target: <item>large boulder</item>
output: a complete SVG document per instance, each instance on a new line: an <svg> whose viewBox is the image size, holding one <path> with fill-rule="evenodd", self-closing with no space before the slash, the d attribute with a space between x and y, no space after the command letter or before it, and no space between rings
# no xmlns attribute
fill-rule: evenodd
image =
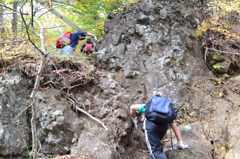
<svg viewBox="0 0 240 159"><path fill-rule="evenodd" d="M30 105L29 99L29 95L31 91L30 79L22 78L22 76L18 74L19 75L11 74L5 74L4 76L0 76L0 152L1 156L20 156L24 157L28 156L28 147L30 146L30 142L31 136L29 130L29 119L28 121L29 116L28 109Z"/></svg>

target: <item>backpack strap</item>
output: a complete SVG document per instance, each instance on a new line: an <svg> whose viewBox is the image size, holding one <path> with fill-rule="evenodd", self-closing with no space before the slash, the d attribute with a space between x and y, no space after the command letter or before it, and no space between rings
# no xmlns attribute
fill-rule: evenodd
<svg viewBox="0 0 240 159"><path fill-rule="evenodd" d="M71 32L67 32L63 35L69 38L70 39L72 33Z"/></svg>

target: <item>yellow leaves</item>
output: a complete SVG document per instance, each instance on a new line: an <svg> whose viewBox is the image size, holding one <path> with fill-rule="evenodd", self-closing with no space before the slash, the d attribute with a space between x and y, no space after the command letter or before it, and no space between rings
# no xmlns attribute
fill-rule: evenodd
<svg viewBox="0 0 240 159"><path fill-rule="evenodd" d="M238 0L231 0L233 1L225 0L219 0L216 2L210 2L208 5L211 11L212 10L216 10L217 12L222 11L227 12L225 13L229 13L233 11L237 11L239 13L240 10L239 9L240 1Z"/></svg>
<svg viewBox="0 0 240 159"><path fill-rule="evenodd" d="M211 25L210 24L209 22L205 21L203 21L201 25L198 26L195 32L196 35L200 36L209 29Z"/></svg>
<svg viewBox="0 0 240 159"><path fill-rule="evenodd" d="M201 36L203 32L198 30L197 30L193 32L196 34L194 35Z"/></svg>
<svg viewBox="0 0 240 159"><path fill-rule="evenodd" d="M104 29L104 21L100 21L97 25L97 30L101 30L100 31Z"/></svg>
<svg viewBox="0 0 240 159"><path fill-rule="evenodd" d="M233 25L227 24L224 26L226 29L230 29L234 27Z"/></svg>
<svg viewBox="0 0 240 159"><path fill-rule="evenodd" d="M231 34L232 36L233 37L237 39L240 39L240 36L235 33Z"/></svg>
<svg viewBox="0 0 240 159"><path fill-rule="evenodd" d="M212 30L213 32L217 32L222 34L225 35L226 40L235 39L239 39L239 29L234 29L234 25L233 24L237 22L237 17L236 19L237 13L240 13L240 0L230 0L232 1L226 0L217 0L219 1L211 2L208 4L209 8L208 10L209 10L214 13L214 14L204 21L199 25L195 32L196 35L200 36L205 32L208 30Z"/></svg>
<svg viewBox="0 0 240 159"><path fill-rule="evenodd" d="M234 0L232 1L220 1L219 4L219 8L223 9L225 12L229 13L233 11L237 11L239 14L239 9L240 1L238 0Z"/></svg>
<svg viewBox="0 0 240 159"><path fill-rule="evenodd" d="M115 1L113 0L106 0L107 3L115 3Z"/></svg>
<svg viewBox="0 0 240 159"><path fill-rule="evenodd" d="M2 45L4 47L1 47L1 55L2 59L6 60L10 60L19 56L23 56L21 55L27 52L27 50L31 47L26 47L25 45L27 44L23 42L20 43L16 45L11 44L13 43L6 43ZM6 40L5 42L7 42Z"/></svg>

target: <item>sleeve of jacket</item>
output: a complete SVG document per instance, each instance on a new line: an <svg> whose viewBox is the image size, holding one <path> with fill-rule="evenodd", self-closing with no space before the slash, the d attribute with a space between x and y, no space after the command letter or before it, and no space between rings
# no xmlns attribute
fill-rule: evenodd
<svg viewBox="0 0 240 159"><path fill-rule="evenodd" d="M87 44L83 44L81 50L82 53L83 51L83 50L86 45Z"/></svg>

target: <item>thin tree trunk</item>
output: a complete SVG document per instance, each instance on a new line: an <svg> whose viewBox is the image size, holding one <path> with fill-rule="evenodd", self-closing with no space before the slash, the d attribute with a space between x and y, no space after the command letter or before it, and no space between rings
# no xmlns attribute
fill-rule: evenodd
<svg viewBox="0 0 240 159"><path fill-rule="evenodd" d="M215 0L214 0L213 4L214 2L213 15L215 15L217 11L217 1Z"/></svg>
<svg viewBox="0 0 240 159"><path fill-rule="evenodd" d="M35 95L38 90L39 84L40 86L40 81L42 73L45 63L46 59L48 55L46 52L45 45L44 46L45 41L44 36L44 29L39 21L37 21L40 27L40 34L38 36L40 37L41 43L42 49L41 47L41 52L42 56L41 61L38 72L37 73L35 82L33 91L32 92L30 96L30 97L32 100L32 117L31 121L32 131L32 135L33 153L33 159L37 159L38 157L38 147L37 142L36 125L36 118L37 114L36 109L36 100Z"/></svg>
<svg viewBox="0 0 240 159"><path fill-rule="evenodd" d="M17 14L19 13L15 12L13 13L12 26L12 32L14 33L14 37L16 40L17 36L17 27L18 15ZM17 12L18 6L18 0L14 0L13 5L13 10L16 10Z"/></svg>
<svg viewBox="0 0 240 159"><path fill-rule="evenodd" d="M49 11L61 19L73 28L78 31L78 30L82 30L80 28L66 18L55 10L54 9L50 9Z"/></svg>
<svg viewBox="0 0 240 159"><path fill-rule="evenodd" d="M82 30L81 29L69 20L55 10L53 9L51 5L49 0L45 0L45 3L40 3L43 5L52 13L61 19L73 28L78 31L78 30Z"/></svg>
<svg viewBox="0 0 240 159"><path fill-rule="evenodd" d="M37 142L36 125L36 114L37 116L36 107L36 102L35 97L31 97L32 103L32 114L31 123L32 139L32 153L33 151L32 157L33 159L37 159L38 156L37 151L38 147Z"/></svg>
<svg viewBox="0 0 240 159"><path fill-rule="evenodd" d="M40 34L37 34L33 29L32 31L39 37L40 37L42 48L41 50L33 41L29 33L30 29L25 20L22 13L22 9L21 7L20 11L23 22L26 28L26 32L29 40L32 44L42 55L42 56L39 68L37 73L35 82L33 90L30 96L30 98L32 102L32 116L31 121L32 139L32 150L33 152L32 157L33 159L37 159L38 157L38 142L36 130L36 118L37 114L36 107L36 98L35 96L39 86L42 73L45 63L45 61L48 55L45 50L44 41L44 29L40 23L39 22L40 28ZM33 3L33 1L31 1L32 3ZM34 18L32 17L31 17L32 19ZM31 16L33 16L32 14Z"/></svg>
<svg viewBox="0 0 240 159"><path fill-rule="evenodd" d="M5 30L3 26L5 25L3 25L4 21L3 14L0 14L0 39L3 39L4 38L3 34L4 35ZM3 6L0 6L0 13L4 13Z"/></svg>
<svg viewBox="0 0 240 159"><path fill-rule="evenodd" d="M40 65L38 72L36 76L36 80L34 86L34 88L30 96L30 97L32 101L32 114L31 123L32 137L32 141L33 159L37 159L38 157L38 149L36 129L36 118L37 114L36 107L36 100L35 95L38 89L43 68L44 68L45 62L47 55L48 54L42 54L42 57Z"/></svg>

